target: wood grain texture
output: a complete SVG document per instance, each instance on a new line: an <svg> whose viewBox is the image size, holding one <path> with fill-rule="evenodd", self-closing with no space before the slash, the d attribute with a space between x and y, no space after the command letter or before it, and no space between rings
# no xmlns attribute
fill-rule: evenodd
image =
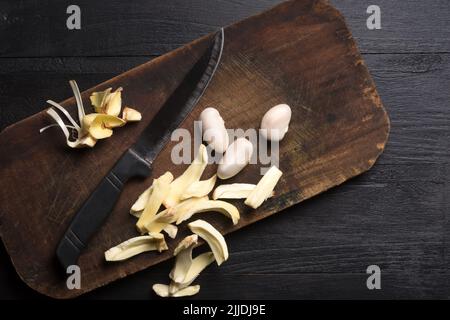
<svg viewBox="0 0 450 320"><path fill-rule="evenodd" d="M281 2L280 0L237 1L233 0L176 0L160 1L136 0L129 2L118 0L98 1L80 0L76 2L82 9L82 29L75 32L67 30L65 10L71 1L43 0L1 2L0 12L3 17L0 21L0 37L3 41L0 51L1 57L60 56L100 56L159 55L165 53L208 33L267 9ZM382 9L382 30L368 30L365 26L368 15L366 9L372 2L357 0L333 0L332 3L346 16L362 53L373 53L450 52L450 40L448 28L448 19L450 9L446 0L423 1L419 0L405 0L401 1L379 0L375 3ZM20 42L16 39L28 39Z"/></svg>
<svg viewBox="0 0 450 320"><path fill-rule="evenodd" d="M0 23L0 38L5 39L5 46L0 49L2 57L57 56L161 55L220 28L261 12L281 2L276 0L243 1L211 0L205 5L205 0L194 0L188 1L180 0L158 1L138 0L127 2L118 0L108 1L97 1L81 0L76 2L82 9L83 28L75 33L66 29L66 7L73 3L69 1L47 0L41 1L12 2L1 4L0 11L4 18ZM22 38L29 39L27 42L15 41ZM87 37L93 40L86 42ZM218 14L210 14L213 10Z"/></svg>
<svg viewBox="0 0 450 320"><path fill-rule="evenodd" d="M375 57L366 57L367 64L376 71L373 75L381 93L386 95L385 103L390 106L390 114L392 126L390 144L390 151L382 159L382 163L395 165L400 164L423 163L433 164L439 167L449 163L450 153L450 112L448 105L450 98L450 93L447 88L450 84L450 54L412 54L410 55L382 55ZM416 180L416 174L411 174L411 181ZM411 88L417 88L416 92Z"/></svg>
<svg viewBox="0 0 450 320"><path fill-rule="evenodd" d="M0 129L3 130L7 126L34 114L46 108L45 101L50 97L56 101L61 101L72 94L70 86L60 84L67 84L70 79L76 79L83 88L89 88L152 59L154 57L114 58L80 58L34 58L0 59Z"/></svg>
<svg viewBox="0 0 450 320"><path fill-rule="evenodd" d="M447 215L450 210L450 185L448 128L450 92L449 62L450 58L440 40L447 29L442 27L448 19L448 6L444 1L380 1L383 17L383 32L366 30L365 10L371 1L333 0L333 4L343 13L361 50L367 53L364 58L391 118L390 140L384 153L369 172L351 180L339 187L293 207L282 213L227 236L233 265L226 270L206 270L198 280L202 287L199 298L222 298L226 299L361 298L450 298L449 274L447 270L450 255L449 226ZM42 110L45 106L43 102L50 97L60 101L71 95L67 81L75 77L84 88L92 86L147 61L147 56L98 57L31 57L15 58L11 52L11 58L0 58L0 116L1 128ZM151 284L165 280L173 262L168 261L115 282L82 296L87 299L152 299ZM28 288L17 275L4 248L0 246L0 298L40 298L44 297ZM297 256L287 249L266 268L255 273L250 269L261 255L259 241L272 242L271 229L275 224L277 228L293 231L277 234L280 247L294 243L298 245ZM202 10L188 15L178 12L171 17L179 23L155 26L151 33L157 52L165 52L168 32L178 35L186 30L184 23L202 18ZM213 14L222 21L239 17L250 6L260 6L261 0L234 1L222 1L223 6ZM362 274L370 263L382 264L382 291L368 291L365 286L366 278ZM14 12L15 30L27 30L26 34L36 35L28 26L29 14L19 8ZM140 22L149 24L166 11L174 11L174 1L164 1L156 15L149 12ZM139 38L133 46L140 48L151 45L143 40L150 35L140 29ZM65 25L62 20L40 33L49 33ZM292 269L286 274L287 257L295 261ZM203 0L202 7L212 8L216 1ZM339 246L339 254L330 255L330 246ZM315 231L333 229L326 240L323 233ZM61 15L61 11L49 8L50 15ZM80 41L90 42L90 35L85 33ZM110 39L111 46L127 39ZM115 3L118 8L130 5L123 1ZM206 34L211 26L198 27ZM33 48L27 53L37 56ZM239 252L239 257L234 259L234 252ZM0 19L0 30L5 26ZM307 228L300 227L306 220ZM145 1L150 5L157 1ZM0 7L5 9L5 0ZM302 257L309 251L307 259ZM311 266L318 267L317 273ZM367 232L366 238L360 232Z"/></svg>
<svg viewBox="0 0 450 320"><path fill-rule="evenodd" d="M381 159L381 163L395 165L404 163L409 164L417 161L437 164L448 161L450 154L450 128L447 124L450 119L450 110L446 107L450 98L450 91L446 89L450 86L450 54L365 54L364 59L377 85L377 89L389 111L392 124L390 137L389 150ZM50 97L59 102L72 94L69 86L65 84L71 79L77 79L80 85L85 88L104 81L131 68L148 61L148 57L122 57L94 58L77 57L73 58L25 58L0 60L0 129L42 110L46 107L44 101ZM419 91L412 91L411 88L419 88ZM33 95L23 94L31 91Z"/></svg>
<svg viewBox="0 0 450 320"><path fill-rule="evenodd" d="M387 118L372 81L343 20L336 10L321 1L296 1L283 4L273 10L227 28L226 35L228 40L220 68L205 96L183 126L189 128L200 112L206 105L215 105L225 114L228 127L257 127L262 112L282 100L295 107L290 139L284 141L281 150L281 168L285 173L278 187L280 194L252 214L240 204L242 219L236 227L231 227L226 220L216 216L207 217L224 233L228 233L324 191L370 168L384 147L388 131ZM42 112L3 131L0 144L6 155L1 159L2 181L1 206L1 229L5 244L21 277L36 290L55 297L71 297L130 274L170 257L170 253L143 255L122 264L107 265L103 261L102 251L135 234L133 219L126 213L132 201L149 182L136 181L128 186L107 223L101 229L80 260L83 276L82 290L75 292L65 290L64 279L56 275L54 248L74 213L97 183L148 122L210 39L207 37L119 76L95 88L97 90L110 86L123 86L128 104L139 106L145 115L144 122L117 132L113 150L108 143L99 144L93 151L68 152L57 135L50 134L38 136L34 133L48 121ZM156 161L153 176L157 176L169 168L170 143ZM13 183L25 192L22 176L33 176L33 183L43 188L18 194L5 187ZM257 181L259 168L254 166L246 169L239 178L249 182ZM18 207L33 214L18 220L11 212L17 212ZM30 246L24 244L26 239L44 239ZM183 167L172 167L174 174L182 173ZM73 98L64 104L73 108ZM85 100L94 88L84 93Z"/></svg>
<svg viewBox="0 0 450 320"><path fill-rule="evenodd" d="M399 1L379 0L375 2L356 0L332 0L331 2L341 11L349 22L353 35L357 41L362 53L450 53L450 41L448 25L450 12L450 8L447 1L443 0L424 1L416 0L405 0ZM369 30L366 26L366 21L369 16L366 12L369 5L378 5L381 10L381 30Z"/></svg>
<svg viewBox="0 0 450 320"><path fill-rule="evenodd" d="M227 238L232 253L226 270L206 270L199 279L202 289L199 298L245 299L343 298L358 299L449 299L450 295L448 264L450 255L448 214L450 202L447 196L450 192L448 128L450 91L445 89L450 86L450 56L446 54L371 54L364 57L389 113L392 126L387 149L370 171L347 182L343 185L286 210L280 214L248 227L245 231L231 234ZM85 298L150 298L149 284L163 281L172 263L168 261L88 294ZM368 291L365 286L365 270L369 264L379 264L382 269L382 291ZM264 246L276 247L273 234L274 228L279 248L270 251L277 256L269 260L264 254Z"/></svg>

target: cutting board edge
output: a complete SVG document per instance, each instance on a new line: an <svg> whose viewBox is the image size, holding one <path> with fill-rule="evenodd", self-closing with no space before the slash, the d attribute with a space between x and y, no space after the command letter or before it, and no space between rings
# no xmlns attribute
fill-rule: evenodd
<svg viewBox="0 0 450 320"><path fill-rule="evenodd" d="M20 269L18 269L12 257L9 253L7 244L3 239L3 231L0 227L0 236L7 252L10 260L15 270L22 282L23 282L31 289L47 297L55 299L71 299L96 290L116 281L123 279L130 275L138 273L150 268L162 262L170 260L171 258L162 260L148 266L145 266L137 270L133 270L126 273L122 273L119 277L112 281L107 281L98 285L97 287L90 290L77 293L76 291L72 292L72 290L62 291L56 291L58 294L53 294L47 290L45 286L35 285L29 282L29 280L24 278ZM281 213L286 210L301 203L317 196L341 185L354 178L370 170L375 164L384 151L385 143L383 147L375 157L375 158L368 162L367 168L365 168L360 172L344 180L333 185L326 189L324 189L317 193L301 200L297 202L295 202L280 210L275 208L267 212L252 223L256 223L269 217ZM223 235L228 235L247 226L241 226L226 233ZM388 140L386 137L385 144ZM64 294L60 294L58 293L64 292Z"/></svg>
<svg viewBox="0 0 450 320"><path fill-rule="evenodd" d="M189 47L194 45L213 35L214 31L193 40L188 43L163 54L117 75L86 90L81 91L81 95L88 91L94 91L96 88L104 86L113 81L134 71L135 71L145 65L150 65L154 63L158 63L164 59L166 59L170 56L175 54L180 51L185 50ZM224 30L230 27L238 27L242 23L246 21L263 15L277 7L280 6L286 5L286 3L295 2L299 0L288 0L270 7L264 11L250 16L242 20L230 24L223 27ZM0 131L0 144L3 135L14 127L44 114L49 107L39 112L13 123L8 125ZM320 3L330 7L337 12L340 17L343 17L339 11L330 4L328 0L317 0L316 6ZM70 97L58 103L64 106L67 104L71 104L75 101L75 97Z"/></svg>
<svg viewBox="0 0 450 320"><path fill-rule="evenodd" d="M304 199L292 204L281 210L277 210L269 211L254 222L256 222L283 211L293 206L318 195L328 190L338 186L347 181L371 169L383 152L388 141L390 130L390 120L388 114L381 101L372 78L367 71L371 83L367 86L374 89L367 97L373 100L377 106L381 108L384 113L385 125L385 138L377 155L368 164L362 171L349 177L345 180ZM9 253L8 246L3 237L3 227L0 223L0 236L8 254L10 260L21 280L29 287L39 293L51 298L62 299L67 299L76 297L104 286L105 285L124 278L127 276L151 267L165 260L160 261L150 266L146 266L138 270L134 270L131 272L122 274L113 281L107 281L98 285L96 288L80 292L68 290L63 292L66 294L58 294L54 295L50 292L46 291L46 287L38 284L30 283L28 279L24 279L22 272L18 270L13 258ZM209 37L214 33L209 33L167 53L149 61L139 65L125 72L103 82L85 91L91 91L98 87L103 86L140 68L145 65L156 63L168 58L204 39ZM10 125L3 129L0 133L0 144L3 137L12 129L16 126L32 120L37 117L41 116L45 113L46 109L35 114ZM325 5L341 18L344 22L348 30L350 30L345 19L339 11L330 4L328 0L317 0L314 5ZM263 12L250 17L245 20L254 18L264 14L276 7L284 5L287 2L294 2L297 0L290 0L274 6ZM73 103L74 97L64 100L61 104ZM358 48L356 48L361 63L365 65ZM225 234L229 234L240 229L245 226L238 227ZM234 27L239 25L242 21L230 25ZM357 45L350 32L351 41Z"/></svg>
<svg viewBox="0 0 450 320"><path fill-rule="evenodd" d="M109 83L136 71L144 66L148 66L159 63L164 60L169 58L171 56L176 54L181 51L185 50L199 42L203 41L205 39L212 36L215 33L209 33L188 43L173 50L162 55L152 59L128 70L111 78L81 92L82 97L86 92L91 92L96 90L97 88L105 86ZM45 112L51 107L48 107L39 112L13 123L4 128L0 133L0 144L3 136L6 136L7 133L15 127L23 124L45 114ZM70 97L58 103L64 106L71 104L75 101L75 97ZM70 110L70 107L67 108Z"/></svg>
<svg viewBox="0 0 450 320"><path fill-rule="evenodd" d="M380 126L380 130L384 129L385 137L381 147L377 142L377 149L380 151L372 158L366 162L366 166L361 169L361 171L349 177L342 181L340 181L317 193L298 201L294 199L293 203L280 210L275 207L257 218L252 224L258 222L276 214L282 213L284 211L303 202L313 198L345 183L370 170L375 164L383 153L389 138L390 128L390 122L389 117L381 101L378 106L384 110L384 126ZM69 290L64 292L64 294L58 294L51 294L50 292L46 291L44 286L34 285L25 280L21 273L17 268L10 254L9 257L17 273L22 281L29 287L35 291L48 297L56 299L68 299L75 298L84 294L98 289L113 282L123 279L130 275L141 272L162 262L170 260L172 258L161 260L149 266L143 266L142 268L123 273L113 281L107 281L101 284L97 287L91 290L79 292ZM225 233L226 236L247 226L240 226ZM0 237L2 237L2 230L0 226ZM288 197L290 194L286 194L282 196ZM4 241L5 247L7 246Z"/></svg>

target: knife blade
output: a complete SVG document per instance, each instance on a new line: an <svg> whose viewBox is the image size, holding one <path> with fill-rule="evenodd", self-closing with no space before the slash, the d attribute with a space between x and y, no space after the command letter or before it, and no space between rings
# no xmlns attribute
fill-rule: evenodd
<svg viewBox="0 0 450 320"><path fill-rule="evenodd" d="M81 253L91 238L103 223L113 208L119 197L125 183L132 177L146 177L150 175L152 163L169 140L172 133L190 113L203 95L216 71L221 59L224 43L224 32L222 28L214 37L212 42L184 77L182 81L172 93L148 125L143 131L134 145L125 152L99 184L77 213L60 241L56 251L56 256L66 271L69 266L76 265Z"/></svg>

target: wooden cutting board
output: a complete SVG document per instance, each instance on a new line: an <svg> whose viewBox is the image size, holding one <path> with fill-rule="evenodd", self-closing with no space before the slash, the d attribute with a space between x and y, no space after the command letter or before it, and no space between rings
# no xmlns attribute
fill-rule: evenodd
<svg viewBox="0 0 450 320"><path fill-rule="evenodd" d="M219 214L201 215L224 233L232 232L327 190L371 168L384 148L389 133L389 121L375 87L341 14L325 1L302 0L286 2L268 11L226 28L224 53L218 70L208 89L198 105L182 126L192 132L193 122L205 107L214 106L221 112L228 128L258 128L262 116L271 106L287 102L292 108L292 119L289 131L280 146L280 169L285 173L276 188L276 195L255 211L244 206L242 201L234 201L241 213L241 221L235 226ZM152 176L145 180L134 180L128 183L112 213L79 260L81 271L81 290L66 289L64 276L55 259L56 246L76 211L124 151L133 143L211 40L213 35L209 35L118 76L82 93L86 106L91 92L122 86L124 103L141 110L143 121L114 130L112 138L98 142L94 149L72 150L65 146L62 133L56 128L39 135L39 128L52 122L44 111L8 127L0 134L0 230L3 241L19 275L32 288L50 297L71 298L170 258L174 247L186 231L182 229L176 240L168 240L169 250L162 253L146 253L122 263L105 263L103 254L105 250L137 234L133 217L127 213L136 198L156 177L169 170L176 176L183 172L187 165L174 166L170 160L170 151L177 142L170 142L155 161ZM229 182L256 183L260 177L260 165L250 165ZM62 103L75 114L75 102L72 97ZM203 177L209 177L216 168L211 164Z"/></svg>

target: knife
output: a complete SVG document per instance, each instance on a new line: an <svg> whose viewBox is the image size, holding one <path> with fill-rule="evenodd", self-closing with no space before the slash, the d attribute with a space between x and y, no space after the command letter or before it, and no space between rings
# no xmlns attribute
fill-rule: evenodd
<svg viewBox="0 0 450 320"><path fill-rule="evenodd" d="M220 62L224 44L224 32L223 27L214 37L212 43L201 56L187 73L181 82L141 134L136 143L125 152L99 184L77 213L61 240L56 251L56 256L65 270L71 265L76 265L79 257L89 240L103 223L113 208L119 197L125 183L132 177L148 177L151 171L152 163L169 139L172 133L188 115L198 102L207 88Z"/></svg>

